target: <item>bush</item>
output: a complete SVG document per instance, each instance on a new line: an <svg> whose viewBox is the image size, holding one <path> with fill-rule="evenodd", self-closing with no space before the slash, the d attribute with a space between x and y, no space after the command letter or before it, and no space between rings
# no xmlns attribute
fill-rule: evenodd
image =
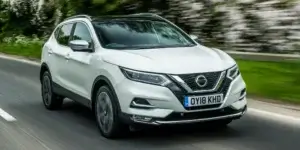
<svg viewBox="0 0 300 150"><path fill-rule="evenodd" d="M18 55L27 57L32 58L40 58L42 46L44 42L44 40L37 37L38 36L28 37L20 35L18 36L8 37L4 38L0 44L0 52L7 54Z"/></svg>

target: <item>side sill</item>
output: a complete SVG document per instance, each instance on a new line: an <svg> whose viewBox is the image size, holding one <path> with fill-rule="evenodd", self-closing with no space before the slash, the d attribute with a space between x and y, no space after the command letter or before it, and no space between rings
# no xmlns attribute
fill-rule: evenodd
<svg viewBox="0 0 300 150"><path fill-rule="evenodd" d="M91 109L92 109L91 104L91 100L90 100L75 93L67 89L66 89L58 84L57 84L53 82L53 91L58 94L73 100Z"/></svg>

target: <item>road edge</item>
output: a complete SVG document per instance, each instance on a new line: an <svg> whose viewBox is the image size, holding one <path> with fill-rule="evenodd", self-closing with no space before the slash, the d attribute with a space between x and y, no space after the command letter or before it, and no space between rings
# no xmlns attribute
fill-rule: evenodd
<svg viewBox="0 0 300 150"><path fill-rule="evenodd" d="M17 61L23 63L29 64L31 65L40 66L41 64L40 60L36 59L29 59L29 58L16 55L11 55L3 53L0 53L0 58L1 58L9 60Z"/></svg>

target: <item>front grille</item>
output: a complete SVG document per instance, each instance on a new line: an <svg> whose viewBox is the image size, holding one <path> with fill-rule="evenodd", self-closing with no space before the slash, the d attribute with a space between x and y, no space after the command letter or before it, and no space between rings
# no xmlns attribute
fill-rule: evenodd
<svg viewBox="0 0 300 150"><path fill-rule="evenodd" d="M205 95L218 94L222 93L223 95L224 100L226 96L232 81L226 77L225 76L223 81L222 79L222 82L219 88L214 91L202 93L188 93L187 91L183 92L173 92L178 99L179 99L180 103L184 106L184 97L187 96L198 96ZM185 107L186 110L193 110L206 109L210 109L217 108L221 106L221 104L217 104L213 105L210 105L194 107L187 108Z"/></svg>
<svg viewBox="0 0 300 150"><path fill-rule="evenodd" d="M216 85L217 84L222 72L209 72L207 73L203 73L187 74L179 75L180 78L194 91L209 90L213 89ZM200 87L196 82L197 77L201 75L203 75L207 80L207 85L203 87Z"/></svg>

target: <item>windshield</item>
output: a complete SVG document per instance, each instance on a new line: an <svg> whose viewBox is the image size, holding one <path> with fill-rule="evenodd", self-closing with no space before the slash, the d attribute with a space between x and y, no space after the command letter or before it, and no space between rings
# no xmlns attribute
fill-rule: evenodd
<svg viewBox="0 0 300 150"><path fill-rule="evenodd" d="M195 44L193 41L177 29L169 24L161 21L145 20L113 20L115 21L98 22L94 22L94 26L99 37L104 47L110 49L140 49L157 48L180 47L194 46Z"/></svg>

